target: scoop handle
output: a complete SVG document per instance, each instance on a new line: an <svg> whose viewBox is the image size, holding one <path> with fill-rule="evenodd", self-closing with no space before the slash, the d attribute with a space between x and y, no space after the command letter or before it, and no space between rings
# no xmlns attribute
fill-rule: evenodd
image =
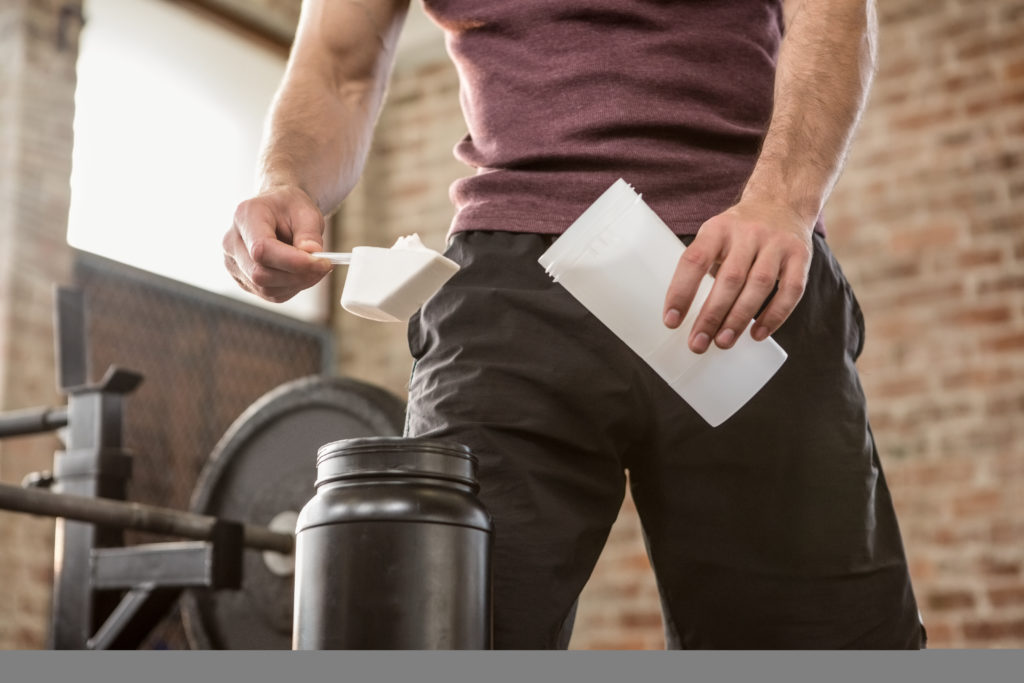
<svg viewBox="0 0 1024 683"><path fill-rule="evenodd" d="M351 253L334 252L313 252L312 257L325 259L336 265L347 265L351 263L352 255Z"/></svg>

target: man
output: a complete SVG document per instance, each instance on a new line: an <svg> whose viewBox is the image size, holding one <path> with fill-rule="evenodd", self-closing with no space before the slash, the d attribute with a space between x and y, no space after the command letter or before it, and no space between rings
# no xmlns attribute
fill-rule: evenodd
<svg viewBox="0 0 1024 683"><path fill-rule="evenodd" d="M409 340L416 363L410 386L408 434L467 443L480 460L481 497L495 518L495 645L520 649L567 646L578 595L596 562L629 481L657 578L670 648L919 648L925 643L893 509L878 461L854 364L863 344L863 320L849 286L824 241L820 212L837 179L874 70L876 22L872 0L579 0L425 0L426 9L443 28L462 80L461 96L469 130L455 154L478 171L451 188L457 211L446 253L463 267L410 321ZM258 196L241 204L224 242L227 266L241 286L271 301L283 301L321 278L329 268L308 254L321 248L324 220L358 181L407 3L312 0L305 5L291 60L271 115ZM759 341L771 334L790 353L788 362L755 398L719 428L710 428L641 361L545 274L535 260L590 202L621 175L688 245L665 297L664 325L678 327L705 272L716 272L716 283L688 339L692 352L730 348L755 317L751 333Z"/></svg>

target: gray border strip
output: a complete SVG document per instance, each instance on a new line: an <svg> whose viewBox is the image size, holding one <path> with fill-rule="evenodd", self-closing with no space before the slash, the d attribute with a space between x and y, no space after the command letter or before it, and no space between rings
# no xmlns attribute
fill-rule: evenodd
<svg viewBox="0 0 1024 683"><path fill-rule="evenodd" d="M39 652L0 653L3 680L18 683L41 681L56 683L67 680L134 681L153 683L215 680L219 683L300 681L307 683L351 681L361 683L443 682L518 683L537 681L562 683L606 681L633 683L692 681L734 683L749 681L860 683L867 681L971 683L975 681L1019 683L1024 666L1024 650L985 651L947 650L918 652L424 652L227 652L111 652L107 653Z"/></svg>

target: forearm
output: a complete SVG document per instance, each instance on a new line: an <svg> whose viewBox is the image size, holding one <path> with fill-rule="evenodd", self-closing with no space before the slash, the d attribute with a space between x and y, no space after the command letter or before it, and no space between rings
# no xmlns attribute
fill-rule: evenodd
<svg viewBox="0 0 1024 683"><path fill-rule="evenodd" d="M373 86L346 94L333 91L322 83L312 82L309 76L304 75L285 82L280 90L270 116L260 160L259 173L259 189L265 191L277 186L295 186L301 188L318 206L322 213L329 214L354 187L363 168L370 144L373 122L382 95Z"/></svg>
<svg viewBox="0 0 1024 683"><path fill-rule="evenodd" d="M337 0L307 3L285 77L273 103L266 128L258 172L261 191L278 186L297 186L312 198L325 215L333 211L358 181L370 147L373 129L382 103L407 2L342 2Z"/></svg>
<svg viewBox="0 0 1024 683"><path fill-rule="evenodd" d="M875 68L877 33L874 0L788 0L786 8L786 32L780 48L774 91L774 108L758 160L741 199L781 203L805 220L814 223L840 174L852 136L865 104Z"/></svg>

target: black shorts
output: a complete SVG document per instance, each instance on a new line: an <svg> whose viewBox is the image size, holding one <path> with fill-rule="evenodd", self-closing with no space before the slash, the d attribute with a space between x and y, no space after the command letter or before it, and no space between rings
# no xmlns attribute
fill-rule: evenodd
<svg viewBox="0 0 1024 683"><path fill-rule="evenodd" d="M494 619L496 648L535 649L567 646L577 599L595 564L622 503L628 477L661 595L668 647L751 649L923 648L924 636L895 516L868 422L855 362L863 343L863 319L849 286L823 239L816 234L807 290L798 307L774 337L790 357L760 393L721 426L712 429L634 353L549 277L536 261L554 237L491 231L455 234L446 253L463 267L409 322L409 343L415 363L411 379L407 434L448 439L468 445L480 460L481 499L494 517Z"/></svg>

